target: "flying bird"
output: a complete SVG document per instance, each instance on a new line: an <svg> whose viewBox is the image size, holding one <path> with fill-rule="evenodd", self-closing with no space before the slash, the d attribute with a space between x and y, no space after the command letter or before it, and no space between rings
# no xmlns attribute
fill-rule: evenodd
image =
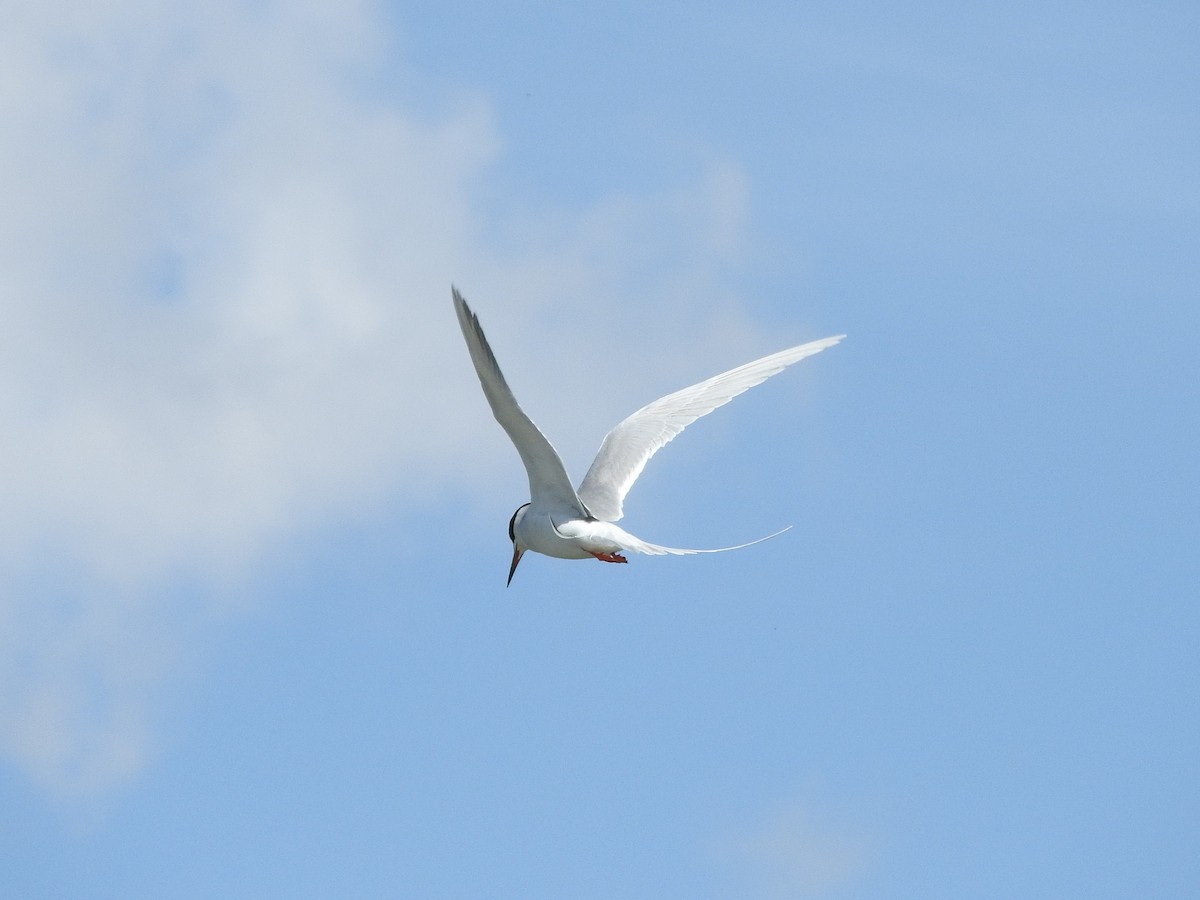
<svg viewBox="0 0 1200 900"><path fill-rule="evenodd" d="M614 524L623 517L623 500L650 458L691 423L794 363L840 342L844 335L813 341L763 357L666 396L643 407L615 426L605 437L592 464L576 491L556 450L518 404L506 382L478 320L456 288L452 287L454 306L474 367L494 416L514 444L528 473L530 500L516 509L507 528L514 550L507 583L510 584L518 564L527 550L562 559L595 559L612 563L627 563L622 552L686 555L739 549L777 536L780 532L734 547L703 550L666 547L646 542Z"/></svg>

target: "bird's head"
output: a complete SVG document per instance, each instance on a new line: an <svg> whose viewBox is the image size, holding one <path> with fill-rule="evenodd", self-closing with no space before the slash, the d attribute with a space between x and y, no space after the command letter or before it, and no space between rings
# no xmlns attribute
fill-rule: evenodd
<svg viewBox="0 0 1200 900"><path fill-rule="evenodd" d="M517 508L510 520L508 527L508 534L513 546L513 555L507 583L509 586L519 562L526 549L519 540L517 536L517 531L530 503L526 503Z"/></svg>

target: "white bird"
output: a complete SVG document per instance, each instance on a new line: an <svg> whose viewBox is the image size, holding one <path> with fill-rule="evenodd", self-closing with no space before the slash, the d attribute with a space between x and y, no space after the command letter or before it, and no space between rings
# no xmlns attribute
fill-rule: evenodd
<svg viewBox="0 0 1200 900"><path fill-rule="evenodd" d="M456 288L451 290L458 319L479 379L494 416L512 440L527 470L531 500L516 509L507 527L513 550L508 584L526 550L564 559L595 558L604 562L627 563L622 550L653 555L710 553L738 549L775 537L787 528L761 539L732 547L704 550L665 547L643 541L614 524L622 515L622 501L652 455L679 434L686 426L788 366L838 343L845 335L816 340L758 359L656 400L626 418L608 433L578 490L574 489L558 453L518 404L504 378L478 320Z"/></svg>

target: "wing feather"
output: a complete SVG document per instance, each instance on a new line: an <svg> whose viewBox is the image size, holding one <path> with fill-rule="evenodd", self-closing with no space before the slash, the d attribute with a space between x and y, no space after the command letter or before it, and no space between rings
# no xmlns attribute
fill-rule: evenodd
<svg viewBox="0 0 1200 900"><path fill-rule="evenodd" d="M520 407L506 382L477 318L456 288L452 287L452 295L459 323L485 396L498 423L503 427L515 446L527 471L531 502L547 508L568 510L580 516L585 513L559 455L550 443Z"/></svg>
<svg viewBox="0 0 1200 900"><path fill-rule="evenodd" d="M578 490L578 496L595 518L615 522L622 517L623 499L652 456L691 423L791 365L838 343L844 334L814 341L758 359L661 398L643 407L621 422L608 433Z"/></svg>

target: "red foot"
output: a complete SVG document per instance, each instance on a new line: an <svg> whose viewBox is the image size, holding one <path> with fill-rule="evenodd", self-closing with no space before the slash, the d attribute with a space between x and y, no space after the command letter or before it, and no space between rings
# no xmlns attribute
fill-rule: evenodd
<svg viewBox="0 0 1200 900"><path fill-rule="evenodd" d="M606 553L592 552L592 555L598 560L611 563L628 563L627 559L618 553L614 553L610 554Z"/></svg>

